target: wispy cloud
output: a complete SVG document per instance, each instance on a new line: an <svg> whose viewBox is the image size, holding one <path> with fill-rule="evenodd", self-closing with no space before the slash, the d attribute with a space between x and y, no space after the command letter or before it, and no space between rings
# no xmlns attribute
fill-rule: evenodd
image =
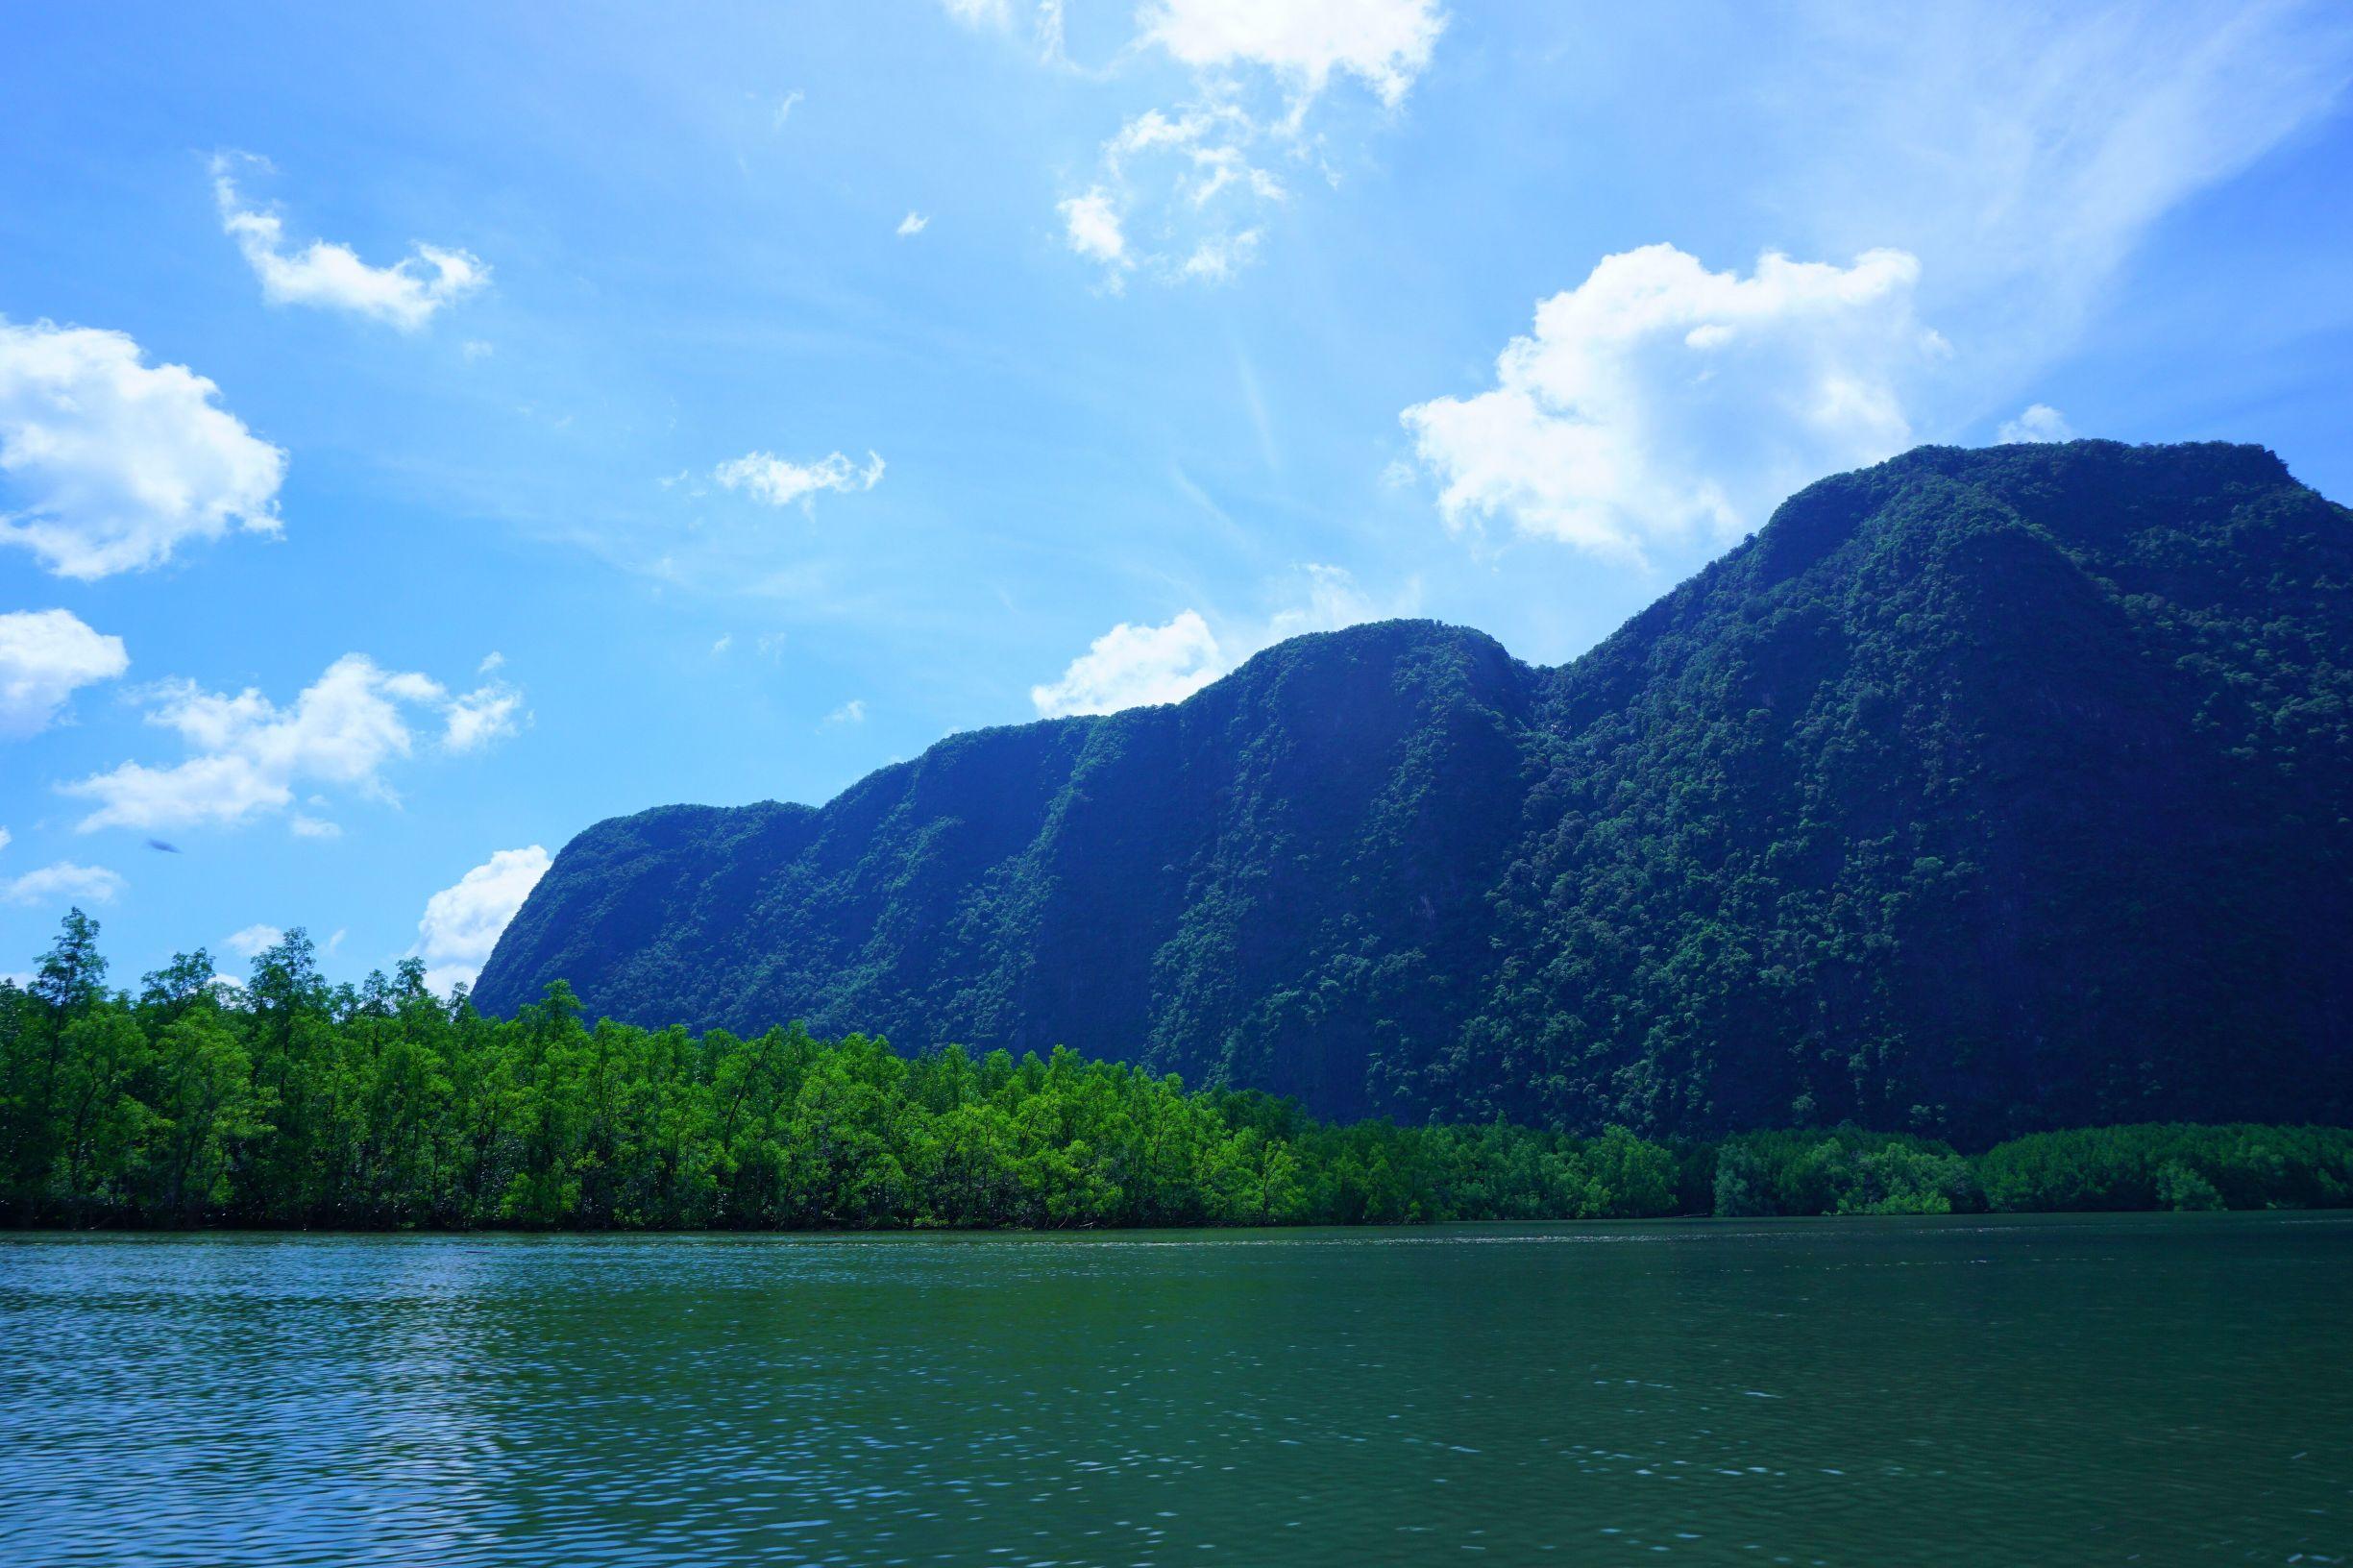
<svg viewBox="0 0 2353 1568"><path fill-rule="evenodd" d="M1427 64L1447 20L1434 0L1148 0L1139 12L1140 39L1197 68L1259 67L1276 73L1295 101L1303 104L1321 93L1334 76L1345 74L1360 79L1386 107L1399 104Z"/></svg>
<svg viewBox="0 0 2353 1568"><path fill-rule="evenodd" d="M1383 111L1394 112L1430 61L1447 20L1435 0L1149 0L1138 11L1136 36L1102 76L1155 55L1186 67L1193 85L1189 96L1172 106L1152 106L1128 115L1101 145L1095 171L1057 203L1066 246L1099 267L1104 283L1115 293L1132 272L1172 282L1225 282L1246 266L1261 247L1266 211L1288 198L1287 167L1333 180L1325 138L1309 129L1318 104L1343 79L1356 83ZM1059 4L1037 12L1042 58L1064 63ZM1007 8L951 6L969 21L1010 24Z"/></svg>
<svg viewBox="0 0 2353 1568"><path fill-rule="evenodd" d="M406 332L420 330L441 309L488 284L491 269L469 251L418 242L409 256L386 267L368 264L348 245L317 239L298 248L290 246L281 215L248 203L233 178L239 163L267 170L267 161L245 155L220 155L210 160L215 195L223 225L260 282L265 301L279 305L292 304L341 310L389 324Z"/></svg>
<svg viewBox="0 0 2353 1568"><path fill-rule="evenodd" d="M712 476L725 489L743 492L767 504L780 507L798 502L808 506L818 493L828 491L844 493L870 490L882 479L886 465L879 455L870 451L867 464L860 469L839 451L813 462L795 462L766 452L754 452L720 464Z"/></svg>
<svg viewBox="0 0 2353 1568"><path fill-rule="evenodd" d="M1010 25L1013 13L1010 0L942 0L943 9L952 17L965 25L976 27L1002 27Z"/></svg>
<svg viewBox="0 0 2353 1568"><path fill-rule="evenodd" d="M1834 249L1899 246L1924 262L1923 300L1953 340L1959 375L1951 394L1955 424L1973 418L2074 343L2119 271L2167 212L2242 170L2342 103L2353 79L2353 11L2339 5L2260 0L2238 6L1812 7L1794 44L1765 127L1775 170L1759 199L1802 219L1819 243Z"/></svg>
<svg viewBox="0 0 2353 1568"><path fill-rule="evenodd" d="M60 861L0 883L0 900L20 905L112 902L128 886L120 875L107 868Z"/></svg>

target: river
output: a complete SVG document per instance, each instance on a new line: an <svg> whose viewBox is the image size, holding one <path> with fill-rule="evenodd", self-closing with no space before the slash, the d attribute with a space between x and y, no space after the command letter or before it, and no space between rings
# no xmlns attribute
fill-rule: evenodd
<svg viewBox="0 0 2353 1568"><path fill-rule="evenodd" d="M1748 1222L1073 1236L708 1237L0 1236L0 1562L136 1563L1076 1565L1692 1562L1821 1564L2294 1563L2353 1557L2353 1214L2260 1214Z"/></svg>

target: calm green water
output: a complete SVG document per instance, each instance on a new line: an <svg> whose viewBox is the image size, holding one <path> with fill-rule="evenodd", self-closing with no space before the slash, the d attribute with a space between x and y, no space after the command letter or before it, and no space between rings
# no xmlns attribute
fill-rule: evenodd
<svg viewBox="0 0 2353 1568"><path fill-rule="evenodd" d="M0 1237L0 1562L59 1562L1257 1564L1736 1562L1890 1564L2312 1562L2353 1556L2353 1215L2242 1215L948 1238Z"/></svg>

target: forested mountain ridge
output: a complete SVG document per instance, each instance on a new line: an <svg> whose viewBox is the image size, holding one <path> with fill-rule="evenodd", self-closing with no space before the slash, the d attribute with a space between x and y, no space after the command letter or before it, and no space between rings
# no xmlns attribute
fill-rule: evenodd
<svg viewBox="0 0 2353 1568"><path fill-rule="evenodd" d="M1285 643L1183 704L959 735L861 782L826 806L673 807L597 824L568 845L502 940L477 997L503 1011L556 974L575 975L590 1011L630 1018L661 1016L753 1028L752 1019L790 1016L823 1031L861 1017L907 1049L946 1041L1134 1058L1204 1081L1256 1084L1350 1114L1371 1109L1365 1042L1334 1026L1277 1053L1262 1036L1301 981L1337 965L1387 1031L1447 1011L1416 991L1485 962L1484 897L1514 834L1537 677L1479 633L1394 622Z"/></svg>
<svg viewBox="0 0 2353 1568"><path fill-rule="evenodd" d="M2078 444L1925 450L1808 487L1753 536L1569 666L1532 670L1476 631L1397 622L1288 641L1181 704L957 736L818 807L668 808L597 824L570 844L501 941L476 999L507 1012L561 975L595 1012L638 1021L879 1031L898 1045L1070 1046L1216 1082L1295 1092L1324 1115L1506 1115L1566 1127L1692 1133L1843 1118L1977 1141L2042 1127L2159 1117L2340 1118L2353 1110L2353 515L2306 489L2258 447Z"/></svg>

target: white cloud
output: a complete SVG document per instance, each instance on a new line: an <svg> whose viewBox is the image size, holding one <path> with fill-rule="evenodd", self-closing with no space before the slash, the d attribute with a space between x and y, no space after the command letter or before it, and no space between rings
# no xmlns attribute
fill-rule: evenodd
<svg viewBox="0 0 2353 1568"><path fill-rule="evenodd" d="M516 716L524 698L517 688L502 682L493 682L453 698L447 709L443 744L447 750L460 753L472 751L517 731Z"/></svg>
<svg viewBox="0 0 2353 1568"><path fill-rule="evenodd" d="M0 827L0 850L4 850L12 841L12 835L4 827Z"/></svg>
<svg viewBox="0 0 2353 1568"><path fill-rule="evenodd" d="M781 507L799 501L806 506L821 491L848 492L873 489L885 473L885 460L870 450L868 465L859 470L839 451L812 463L797 463L765 452L755 452L719 464L712 477L728 490L742 490L769 504Z"/></svg>
<svg viewBox="0 0 2353 1568"><path fill-rule="evenodd" d="M2237 6L1798 7L1775 14L1796 24L1754 28L1747 79L1769 88L1725 98L1716 135L1751 203L1813 257L1866 257L1847 273L1878 276L1891 285L1874 299L1836 290L1756 324L1694 315L1679 335L1660 323L1630 344L1591 316L1520 341L1484 397L1432 402L1408 412L1424 461L1444 481L1450 522L1493 518L1629 557L1687 531L1714 535L1757 524L1791 488L1909 443L1998 427L2109 301L2119 269L2164 216L2339 110L2353 77L2353 10L2321 4L2267 3ZM1702 294L1689 281L1617 301L1631 318ZM1916 318L1933 321L1952 342L1933 376L1921 374ZM1548 371L1566 362L1594 373L1584 401L1563 404ZM1917 282L1867 264L1870 256L1918 257ZM1563 301L1600 294L1601 273Z"/></svg>
<svg viewBox="0 0 2353 1568"><path fill-rule="evenodd" d="M1278 202L1287 193L1270 172L1250 163L1245 148L1263 129L1242 109L1229 100L1213 99L1189 106L1173 117L1155 109L1128 120L1102 150L1106 168L1115 177L1124 175L1135 161L1160 153L1175 158L1174 192L1189 208L1203 208L1231 187L1244 186L1261 198Z"/></svg>
<svg viewBox="0 0 2353 1568"><path fill-rule="evenodd" d="M20 738L48 727L76 688L120 676L130 665L121 638L98 633L65 609L0 613L0 738Z"/></svg>
<svg viewBox="0 0 2353 1568"><path fill-rule="evenodd" d="M60 861L0 884L0 898L20 905L52 904L61 902L110 903L126 887L124 879L109 869Z"/></svg>
<svg viewBox="0 0 2353 1568"><path fill-rule="evenodd" d="M1998 441L2001 444L2064 442L2073 439L2075 433L2061 411L2047 404L2036 403L2027 407L2017 417L2004 422L1998 429Z"/></svg>
<svg viewBox="0 0 2353 1568"><path fill-rule="evenodd" d="M895 233L898 237L911 237L923 232L928 226L929 219L919 212L911 209L897 226Z"/></svg>
<svg viewBox="0 0 2353 1568"><path fill-rule="evenodd" d="M772 128L780 131L785 127L795 108L804 100L805 95L800 89L794 89L786 94L776 105L772 117Z"/></svg>
<svg viewBox="0 0 2353 1568"><path fill-rule="evenodd" d="M1078 255L1101 263L1115 273L1131 265L1119 214L1110 194L1099 185L1081 195L1059 202L1058 210L1064 218L1066 243Z"/></svg>
<svg viewBox="0 0 2353 1568"><path fill-rule="evenodd" d="M1446 19L1434 0L1152 0L1140 11L1140 37L1194 68L1260 65L1280 74L1299 96L1313 97L1336 72L1361 79L1385 106L1396 106L1427 65Z"/></svg>
<svg viewBox="0 0 2353 1568"><path fill-rule="evenodd" d="M1012 13L1010 0L942 0L944 8L957 22L973 27L1004 27L1010 25Z"/></svg>
<svg viewBox="0 0 2353 1568"><path fill-rule="evenodd" d="M503 666L505 662L504 654L497 650L492 650L478 663L477 675L485 675L491 674Z"/></svg>
<svg viewBox="0 0 2353 1568"><path fill-rule="evenodd" d="M1381 605L1363 591L1350 573L1336 566L1311 563L1296 568L1296 580L1283 585L1284 604L1263 621L1231 628L1221 640L1199 612L1189 608L1160 626L1121 624L1094 641L1087 652L1071 662L1059 681L1032 688L1032 703L1042 718L1111 712L1133 706L1179 701L1241 665L1250 656L1278 642L1309 632L1327 631L1414 611L1419 600L1418 584L1411 584L1392 604Z"/></svg>
<svg viewBox="0 0 2353 1568"><path fill-rule="evenodd" d="M501 934L548 869L551 859L542 846L534 845L523 848L495 851L488 861L468 870L455 885L433 894L428 900L412 953L428 964L427 983L434 992L443 993L461 981L471 985L491 954Z"/></svg>
<svg viewBox="0 0 2353 1568"><path fill-rule="evenodd" d="M1042 718L1106 713L1133 706L1179 701L1216 678L1226 668L1217 641L1200 614L1189 608L1160 626L1120 624L1092 643L1089 651L1071 662L1059 681L1032 688L1031 698Z"/></svg>
<svg viewBox="0 0 2353 1568"><path fill-rule="evenodd" d="M867 706L863 698L852 698L825 716L823 723L829 725L851 724L863 724L867 716Z"/></svg>
<svg viewBox="0 0 2353 1568"><path fill-rule="evenodd" d="M284 940L284 932L280 928L263 923L255 923L222 939L221 945L233 953L250 959L265 949L276 945Z"/></svg>
<svg viewBox="0 0 2353 1568"><path fill-rule="evenodd" d="M1378 605L1362 590L1352 574L1336 566L1310 563L1298 569L1305 581L1305 599L1277 611L1268 621L1265 632L1251 651L1300 634L1333 630L1411 612L1418 599L1418 587L1411 587L1399 602L1388 606Z"/></svg>
<svg viewBox="0 0 2353 1568"><path fill-rule="evenodd" d="M281 216L247 205L232 179L233 159L218 156L211 162L215 196L224 227L262 284L264 299L274 305L292 304L345 310L414 332L441 309L488 283L490 268L470 252L416 242L410 256L388 267L370 266L348 245L318 240L289 252Z"/></svg>
<svg viewBox="0 0 2353 1568"><path fill-rule="evenodd" d="M1229 282L1255 255L1261 233L1254 229L1231 235L1213 236L1200 242L1180 268L1185 276L1213 282Z"/></svg>
<svg viewBox="0 0 2353 1568"><path fill-rule="evenodd" d="M511 712L483 698L499 686L453 698L440 684L419 674L387 672L362 654L339 658L288 707L280 708L251 687L234 696L209 693L185 680L163 683L147 691L149 723L177 731L197 754L175 766L158 769L132 762L61 787L63 793L98 803L77 825L85 832L113 825L146 829L199 823L232 824L289 806L299 783L340 785L381 799L391 797L380 770L416 749L409 713L420 708L444 719L446 747L462 750L487 742ZM332 825L303 817L294 825L302 836L332 836Z"/></svg>
<svg viewBox="0 0 2353 1568"><path fill-rule="evenodd" d="M1226 282L1254 254L1262 233L1253 217L1264 205L1287 199L1283 183L1256 160L1255 146L1271 135L1271 128L1234 101L1229 84L1205 87L1203 98L1171 114L1154 108L1128 119L1102 147L1099 176L1087 191L1058 203L1066 245L1076 254L1103 265L1112 291L1118 291L1125 273L1142 266L1163 282ZM1134 222L1143 227L1140 243L1131 230Z"/></svg>
<svg viewBox="0 0 2353 1568"><path fill-rule="evenodd" d="M1790 40L1791 57L1755 61L1752 75L1777 84L1756 133L1773 178L1757 192L1768 209L1804 215L1812 246L1837 253L1867 245L1895 245L1922 257L1934 291L1923 303L1955 341L1963 369L1949 423L1957 429L2002 403L2072 345L2124 262L2162 216L2194 194L2241 171L2299 130L2335 111L2353 78L2353 9L2269 0L2244 5L1811 8Z"/></svg>
<svg viewBox="0 0 2353 1568"><path fill-rule="evenodd" d="M331 840L341 837L342 829L336 822L297 812L289 821L289 830L295 837L317 840Z"/></svg>
<svg viewBox="0 0 2353 1568"><path fill-rule="evenodd" d="M1354 78L1385 110L1395 110L1428 63L1447 21L1434 0L1148 0L1137 12L1138 34L1121 61L1158 52L1190 70L1192 94L1172 110L1155 107L1128 116L1100 149L1099 168L1087 190L1058 204L1071 250L1104 266L1115 292L1130 269L1171 282L1228 281L1253 257L1263 233L1263 210L1287 199L1287 184L1268 165L1279 162L1311 169L1336 184L1326 132L1309 129L1309 118L1336 78ZM1041 8L1040 39L1047 60L1060 61L1060 7Z"/></svg>
<svg viewBox="0 0 2353 1568"><path fill-rule="evenodd" d="M53 574L86 580L163 562L184 540L219 538L233 527L260 534L279 531L274 502L287 464L285 452L253 436L240 421L214 403L218 386L182 365L146 366L138 344L122 332L41 323L19 327L0 318L0 542L30 550Z"/></svg>
<svg viewBox="0 0 2353 1568"><path fill-rule="evenodd" d="M1451 527L1499 516L1522 532L1636 561L1651 543L1701 534L1720 543L1755 525L1790 490L1826 473L1886 457L1910 442L1903 392L1914 375L1943 355L1943 341L1913 318L1919 262L1900 251L1868 251L1848 267L1764 255L1751 277L1708 272L1695 257L1665 244L1606 257L1581 284L1539 303L1532 334L1514 338L1499 356L1495 387L1466 399L1442 397L1403 410L1421 461L1442 480L1441 508Z"/></svg>
<svg viewBox="0 0 2353 1568"><path fill-rule="evenodd" d="M710 652L715 656L723 655L733 646L733 638L731 632L722 635L713 642Z"/></svg>
<svg viewBox="0 0 2353 1568"><path fill-rule="evenodd" d="M495 353L495 345L488 341L479 339L467 339L461 345L461 354L463 358L469 362L474 362L492 356Z"/></svg>

